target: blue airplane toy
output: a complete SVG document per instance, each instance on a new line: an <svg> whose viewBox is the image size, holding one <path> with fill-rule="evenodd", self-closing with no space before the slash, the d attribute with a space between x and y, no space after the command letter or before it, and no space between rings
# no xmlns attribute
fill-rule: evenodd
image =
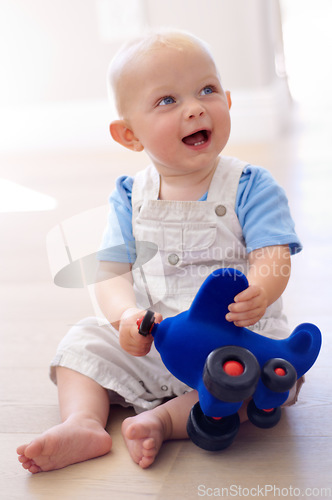
<svg viewBox="0 0 332 500"><path fill-rule="evenodd" d="M321 332L315 325L308 323L299 324L288 338L278 340L262 336L246 328L236 326L225 319L229 305L237 294L248 287L247 279L240 271L230 268L223 268L215 271L204 281L188 310L173 317L166 318L159 324L155 324L153 311L148 310L143 319L138 322L139 332L143 335L152 334L157 348L165 365L172 374L186 384L198 391L199 400L193 407L188 418L187 429L189 437L198 446L206 450L215 451L225 449L233 442L240 425L238 411L245 400L251 399L247 409L248 417L253 424L262 428L269 428L277 424L281 416L281 406L287 399L290 390L299 378L311 368L319 353L321 346Z"/></svg>

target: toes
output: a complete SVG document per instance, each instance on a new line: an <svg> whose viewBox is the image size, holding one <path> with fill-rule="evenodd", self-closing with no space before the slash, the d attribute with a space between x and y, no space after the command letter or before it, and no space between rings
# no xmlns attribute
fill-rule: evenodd
<svg viewBox="0 0 332 500"><path fill-rule="evenodd" d="M134 425L130 425L125 431L125 437L126 437L131 440L137 439L136 436L136 426Z"/></svg>
<svg viewBox="0 0 332 500"><path fill-rule="evenodd" d="M36 452L40 451L41 445L37 443L37 447L35 442L19 446L16 450L18 454L18 460L21 464L24 469L29 471L29 472L34 474L42 471L41 467L36 464L32 457L36 456L39 454Z"/></svg>
<svg viewBox="0 0 332 500"><path fill-rule="evenodd" d="M149 438L144 441L140 439L134 440L129 448L130 453L134 461L138 464L144 468L151 464L156 456L157 452L155 444L155 440L153 438Z"/></svg>
<svg viewBox="0 0 332 500"><path fill-rule="evenodd" d="M34 474L35 473L41 472L42 470L33 460L29 459L28 459L22 463L22 467L30 472Z"/></svg>
<svg viewBox="0 0 332 500"><path fill-rule="evenodd" d="M39 466L35 465L37 464L32 464L30 468L29 467L29 472L33 474L35 474L43 471L42 470Z"/></svg>
<svg viewBox="0 0 332 500"><path fill-rule="evenodd" d="M140 432L140 427L142 426L138 426L134 423L130 425L129 425L126 430L125 433L127 438L131 440L140 439L143 437L142 432Z"/></svg>
<svg viewBox="0 0 332 500"><path fill-rule="evenodd" d="M33 463L30 459L25 460L27 461L22 462L22 467L25 469L29 469Z"/></svg>
<svg viewBox="0 0 332 500"><path fill-rule="evenodd" d="M147 468L153 463L155 459L163 440L163 432L161 423L159 418L147 413L144 417L144 422L143 417L137 416L130 419L126 419L123 423L122 429L123 435L132 458L141 468Z"/></svg>
<svg viewBox="0 0 332 500"><path fill-rule="evenodd" d="M154 460L154 456L152 457L146 457L144 456L138 463L140 467L144 469L150 467Z"/></svg>
<svg viewBox="0 0 332 500"><path fill-rule="evenodd" d="M150 451L156 450L156 446L155 439L153 438L149 438L144 440L142 445L143 447L143 451L149 452Z"/></svg>
<svg viewBox="0 0 332 500"><path fill-rule="evenodd" d="M149 435L150 431L149 427L141 423L140 424L134 423L129 426L128 427L126 431L126 435L128 439L135 440L143 439L147 437Z"/></svg>
<svg viewBox="0 0 332 500"><path fill-rule="evenodd" d="M24 463L28 461L29 460L30 460L29 458L24 455L20 455L18 458L19 462L23 464Z"/></svg>
<svg viewBox="0 0 332 500"><path fill-rule="evenodd" d="M30 443L30 444L26 446L24 454L29 458L37 457L38 456L42 454L44 442L40 439L39 440L35 440Z"/></svg>
<svg viewBox="0 0 332 500"><path fill-rule="evenodd" d="M17 446L16 453L19 455L24 455L25 450L28 445L27 444L23 444L25 445L22 445L18 447Z"/></svg>
<svg viewBox="0 0 332 500"><path fill-rule="evenodd" d="M140 458L138 461L138 465L139 463L140 467L145 468L149 467L154 461L157 454L157 450L155 440L152 438L150 438L143 441L141 450L140 454Z"/></svg>

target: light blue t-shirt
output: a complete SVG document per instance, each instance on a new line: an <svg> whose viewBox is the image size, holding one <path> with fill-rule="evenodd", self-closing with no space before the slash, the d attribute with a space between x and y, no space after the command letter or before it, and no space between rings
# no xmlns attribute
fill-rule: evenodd
<svg viewBox="0 0 332 500"><path fill-rule="evenodd" d="M292 255L302 250L302 246L295 232L295 226L291 216L285 191L280 187L269 172L262 167L247 165L244 169L240 178L236 199L235 210L242 229L246 247L248 253L262 247L288 244ZM134 263L136 259L135 244L132 229L132 208L131 201L132 189L134 178L127 176L122 176L117 179L115 189L109 198L110 209L107 226L104 233L98 256L99 260ZM207 193L198 201L204 202L207 198Z"/></svg>

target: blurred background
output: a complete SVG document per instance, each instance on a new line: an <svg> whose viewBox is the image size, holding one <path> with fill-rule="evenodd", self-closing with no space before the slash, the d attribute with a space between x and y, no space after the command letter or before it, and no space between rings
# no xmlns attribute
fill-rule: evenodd
<svg viewBox="0 0 332 500"><path fill-rule="evenodd" d="M107 199L119 175L133 175L149 163L145 153L133 153L113 142L108 132L109 122L117 116L107 94L106 73L110 59L124 41L150 27L167 26L188 30L210 43L225 87L232 92L232 135L224 153L268 168L287 192L292 213L304 250L293 258L291 279L285 294L285 306L291 328L305 321L316 323L323 332L324 348L305 386L302 398L308 410L290 423L292 436L301 421L300 436L309 436L302 448L293 448L295 470L284 472L275 456L268 481L283 480L288 486L291 473L300 484L317 486L317 476L324 486L330 477L331 452L321 453L320 443L310 444L310 436L321 435L327 449L331 450L328 426L331 421L331 383L326 382L331 363L331 317L332 193L332 64L332 0L141 0L0 0L0 400L0 422L2 442L0 491L8 498L33 498L50 494L49 476L41 476L35 482L26 480L25 472L17 467L15 447L59 421L56 389L48 380L48 367L58 343L71 325L95 311L91 297L85 288L73 290L54 286L54 275L61 267L94 251L106 222ZM79 498L75 495L63 496L68 485L84 488L87 482L64 480L60 470L57 488L62 488L60 498ZM101 469L101 482L117 485L117 469L110 475ZM139 477L133 484L140 491L148 482ZM325 415L326 425L316 421L318 415ZM89 497L96 494L92 480ZM310 460L316 451L318 458Z"/></svg>
<svg viewBox="0 0 332 500"><path fill-rule="evenodd" d="M122 148L111 140L108 129L110 121L116 117L114 108L107 95L106 74L110 59L123 42L149 28L168 26L189 30L210 44L220 71L224 87L232 92L232 135L225 152L268 168L287 191L300 237L323 258L331 249L325 238L331 231L329 198L331 187L331 86L332 4L329 0L208 0L168 0L167 4L161 0L45 0L0 0L0 208L2 232L1 252L5 263L0 270L1 284L51 282L46 252L46 237L52 227L73 216L105 204L117 176L124 173L133 174L149 162L144 153L136 154Z"/></svg>
<svg viewBox="0 0 332 500"><path fill-rule="evenodd" d="M326 61L329 32L328 23L331 8L329 0L295 0L289 1L267 0L208 0L203 4L197 0L169 0L167 6L160 0L62 0L1 0L0 30L1 62L0 104L1 108L1 150L78 146L82 147L109 146L107 125L115 111L107 103L105 79L108 64L113 54L124 41L150 27L170 26L189 30L210 43L222 76L224 86L233 92L233 141L270 140L287 126L291 102L289 91L294 99L301 99L311 90L318 67L321 82L327 74L323 67L330 69Z"/></svg>
<svg viewBox="0 0 332 500"><path fill-rule="evenodd" d="M231 144L271 142L294 130L294 119L305 122L308 111L316 116L330 114L332 96L329 90L331 76L330 51L332 36L329 28L332 16L332 6L330 0L208 0L203 4L197 0L169 0L167 6L159 0L58 0L0 0L0 154L16 154L21 152L96 149L107 152L118 149L109 137L108 124L115 115L114 107L108 101L106 85L106 72L111 57L125 40L149 27L170 26L189 30L210 43L222 76L223 86L233 92ZM9 172L3 172L4 178L10 178Z"/></svg>
<svg viewBox="0 0 332 500"><path fill-rule="evenodd" d="M318 241L330 228L329 179L323 177L329 172L332 153L330 140L332 99L330 89L331 82L332 4L329 0L229 0L168 0L167 5L161 0L39 0L0 0L0 210L6 234L1 246L7 263L0 271L2 282L16 279L22 282L50 276L44 253L45 236L52 226L71 216L104 204L117 176L124 173L131 174L148 163L144 153L138 155L125 150L111 140L108 129L109 122L116 117L114 108L107 95L106 74L110 59L124 41L150 27L167 26L189 30L210 43L220 71L224 87L232 92L232 135L225 152L268 167L288 193L299 231L316 228ZM25 249L19 259L13 259L13 247ZM23 226L23 233L31 228L24 238L14 227L16 223ZM30 253L37 257L36 265L28 265ZM313 235L304 232L302 237L310 239Z"/></svg>

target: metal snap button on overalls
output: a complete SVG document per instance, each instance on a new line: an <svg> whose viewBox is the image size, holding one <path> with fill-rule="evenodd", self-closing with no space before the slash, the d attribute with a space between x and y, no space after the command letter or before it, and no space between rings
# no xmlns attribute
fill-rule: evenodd
<svg viewBox="0 0 332 500"><path fill-rule="evenodd" d="M176 265L179 261L180 260L178 255L174 253L173 253L168 256L168 262L172 265Z"/></svg>
<svg viewBox="0 0 332 500"><path fill-rule="evenodd" d="M225 215L227 210L225 206L223 205L217 205L215 209L215 214L216 212L217 216L223 216Z"/></svg>

